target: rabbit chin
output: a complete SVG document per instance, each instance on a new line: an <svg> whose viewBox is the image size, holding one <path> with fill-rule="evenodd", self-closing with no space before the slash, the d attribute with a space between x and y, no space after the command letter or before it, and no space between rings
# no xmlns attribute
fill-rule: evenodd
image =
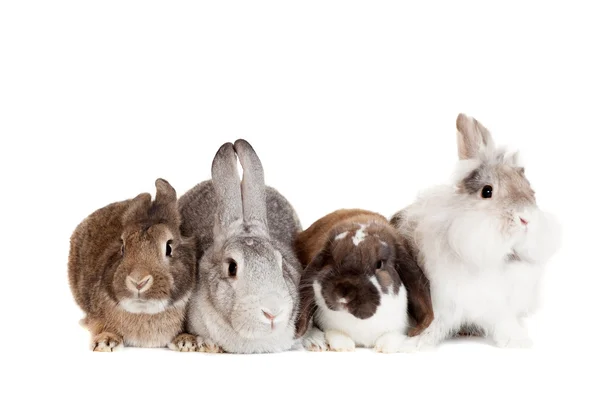
<svg viewBox="0 0 600 400"><path fill-rule="evenodd" d="M152 299L146 300L134 298L127 298L119 301L119 306L126 311L130 313L137 314L157 314L165 311L168 307L170 303L169 299Z"/></svg>
<svg viewBox="0 0 600 400"><path fill-rule="evenodd" d="M278 316L273 323L265 321L261 318L258 318L254 320L249 320L247 315L245 316L241 316L232 320L232 326L239 336L245 339L253 340L267 338L280 335L289 327L289 313L285 313L285 315Z"/></svg>

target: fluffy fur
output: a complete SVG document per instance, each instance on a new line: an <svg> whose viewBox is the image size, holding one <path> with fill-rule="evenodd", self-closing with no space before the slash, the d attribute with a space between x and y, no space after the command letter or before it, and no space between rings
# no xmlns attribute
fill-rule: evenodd
<svg viewBox="0 0 600 400"><path fill-rule="evenodd" d="M184 195L181 200L181 210L184 220L182 230L195 238L201 260L199 266L199 283L189 307L189 330L197 336L199 351L215 352L252 353L276 352L288 350L295 344L294 325L297 313L297 289L300 278L301 267L291 248L293 239L301 227L294 211L285 198L272 188L265 187L262 165L250 144L239 139L235 144L227 143L220 148L213 161L211 181L203 182ZM242 183L238 175L236 154L244 172ZM232 262L235 266L236 275L230 276Z"/></svg>
<svg viewBox="0 0 600 400"><path fill-rule="evenodd" d="M68 266L70 286L77 303L87 315L82 322L92 333L91 348L96 351L113 351L125 345L144 347L166 347L183 331L186 305L195 284L195 262L193 242L179 234L180 219L177 210L177 199L175 191L167 181L159 178L156 182L157 193L155 200L151 202L151 195L145 192L133 199L111 204L91 214L77 227L72 235Z"/></svg>
<svg viewBox="0 0 600 400"><path fill-rule="evenodd" d="M417 324L421 330L428 326L433 317L427 281L414 259L408 254L398 234L382 215L363 210L354 209L336 211L320 219L299 235L294 245L302 263L309 263L302 277L300 293L300 313L297 323L297 335L302 336L308 331L303 339L303 344L306 349L317 351L329 349L335 351L353 351L356 345L387 353L414 349L415 345L407 336L410 324L409 311L418 316ZM314 327L308 330L313 317ZM319 329L325 333L320 335Z"/></svg>
<svg viewBox="0 0 600 400"><path fill-rule="evenodd" d="M496 345L503 347L527 347L532 344L522 319L536 310L544 265L558 248L560 235L558 225L554 218L537 207L534 193L527 180L518 155L496 147L488 130L476 120L461 114L457 119L459 160L452 185L435 187L421 194L415 203L395 215L391 221L412 244L422 267L430 282L435 320L419 337L419 346L431 346L467 327L473 328L479 333L490 337ZM491 198L485 194L491 189Z"/></svg>

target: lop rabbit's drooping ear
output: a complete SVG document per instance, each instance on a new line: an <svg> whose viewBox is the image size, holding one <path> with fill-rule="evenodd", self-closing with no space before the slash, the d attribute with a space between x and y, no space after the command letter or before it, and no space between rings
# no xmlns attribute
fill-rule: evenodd
<svg viewBox="0 0 600 400"><path fill-rule="evenodd" d="M489 131L477 120L464 114L459 114L456 121L457 131L457 142L459 159L463 160L468 159L481 159L483 155L494 151L495 147L493 139Z"/></svg>

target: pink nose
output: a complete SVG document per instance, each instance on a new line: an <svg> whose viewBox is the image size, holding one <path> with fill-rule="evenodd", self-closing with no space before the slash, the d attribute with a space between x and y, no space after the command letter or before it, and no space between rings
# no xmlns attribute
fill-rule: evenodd
<svg viewBox="0 0 600 400"><path fill-rule="evenodd" d="M266 318L272 321L274 320L276 316L271 314L270 313L263 310L263 314L264 314Z"/></svg>
<svg viewBox="0 0 600 400"><path fill-rule="evenodd" d="M521 217L520 216L520 220L523 225L528 225L528 221L525 219Z"/></svg>
<svg viewBox="0 0 600 400"><path fill-rule="evenodd" d="M130 276L127 277L126 284L129 289L134 292L139 291L140 293L148 290L152 286L153 280L152 275L148 275L140 279L137 279Z"/></svg>

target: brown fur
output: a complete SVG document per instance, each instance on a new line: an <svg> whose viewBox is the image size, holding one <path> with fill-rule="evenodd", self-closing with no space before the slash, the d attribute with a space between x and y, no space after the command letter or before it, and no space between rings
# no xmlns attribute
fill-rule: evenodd
<svg viewBox="0 0 600 400"><path fill-rule="evenodd" d="M130 345L144 347L164 347L183 330L186 301L195 284L195 251L192 241L179 234L180 217L177 208L177 199L175 191L166 180L158 179L156 183L157 193L153 202L149 193L143 193L132 199L110 204L87 217L72 233L68 265L70 286L76 302L87 315L83 322L93 335L92 348L96 350L106 348L106 338ZM164 311L153 314L128 312L120 306L119 301L137 299L141 302L149 300L162 300L167 305ZM141 281L148 276L152 277L146 291L137 293L126 280ZM172 255L166 256L166 241L171 240Z"/></svg>
<svg viewBox="0 0 600 400"><path fill-rule="evenodd" d="M409 333L413 335L418 333L429 325L433 319L433 311L430 298L428 281L412 257L406 249L401 237L382 215L356 208L336 211L320 219L303 232L299 234L295 242L295 249L302 263L308 265L303 273L300 289L300 315L297 322L296 333L300 337L306 332L315 309L314 291L311 284L316 280L322 284L324 298L329 308L334 309L341 307L337 300L342 297L347 299L346 310L358 318L368 318L374 314L380 302L380 296L375 286L368 280L369 276L375 276L385 293L390 288L397 293L401 284L405 284L408 294L409 312L417 324ZM360 224L366 225L364 242L357 246L352 242ZM345 237L336 239L337 235L347 232ZM375 268L380 260L382 264L380 269Z"/></svg>

